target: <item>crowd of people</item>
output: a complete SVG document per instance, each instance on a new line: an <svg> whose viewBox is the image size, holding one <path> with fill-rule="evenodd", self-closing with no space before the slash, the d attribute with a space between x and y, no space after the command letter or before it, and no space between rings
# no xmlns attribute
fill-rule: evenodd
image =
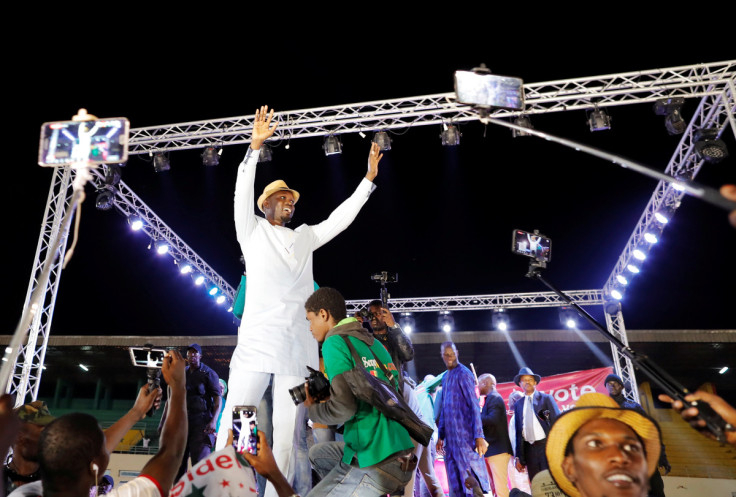
<svg viewBox="0 0 736 497"><path fill-rule="evenodd" d="M584 393L574 408L562 414L553 397L537 389L541 377L525 366L513 380L519 388L509 399L510 423L506 423L506 408L490 372L477 377L459 361L460 354L454 342L442 343L440 352L447 369L438 379L425 379L422 390L406 372L405 364L413 359L413 346L383 301L372 301L364 313L348 317L344 297L334 288L313 289L312 254L352 223L373 190L382 154L375 142L370 148L366 174L354 192L322 223L287 229L301 195L280 179L267 185L256 200L254 184L260 150L279 125L265 105L256 110L250 147L239 168L235 191L235 225L248 276L242 320L226 386L202 360L202 347L191 343L184 358L177 350L168 351L161 370L167 391L160 428L159 449L133 480L117 487L106 472L111 453L130 428L163 400L162 388L144 385L130 411L104 432L92 416L77 413L56 417L38 400L13 410L9 395L0 400L0 452L6 457L1 491L13 496L66 496L107 495L134 496L243 495L290 496L299 493L312 496L445 495L433 463L440 454L444 459L450 497L492 492L498 497L563 493L570 496L627 495L663 495L658 467L670 471L657 423L623 396L623 381L614 374L605 380L610 395ZM435 434L426 445L412 438L403 419L386 414L377 400L365 396L357 379L363 373L379 379ZM240 451L232 444L233 409L237 406L258 406L265 398L269 401L271 445L263 430L257 431L256 451ZM307 366L324 372L329 382L329 397L319 398L306 382L303 406L294 403L288 391L308 377ZM687 399L707 401L732 427L736 424L736 410L715 395L697 392ZM677 401L672 406L697 429L705 431L696 408ZM308 416L315 439L307 454L305 422ZM727 431L728 442L736 445L736 431ZM723 196L736 196L736 189L723 188ZM265 216L255 215L254 203ZM268 485L256 483L259 474Z"/></svg>

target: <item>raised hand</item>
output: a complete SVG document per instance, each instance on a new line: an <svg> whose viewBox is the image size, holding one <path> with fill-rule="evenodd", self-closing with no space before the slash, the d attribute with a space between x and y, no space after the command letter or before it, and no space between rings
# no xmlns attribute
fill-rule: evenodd
<svg viewBox="0 0 736 497"><path fill-rule="evenodd" d="M374 180L378 173L378 164L383 156L380 152L380 148L377 143L373 142L369 153L368 164L368 170L365 177L370 181Z"/></svg>
<svg viewBox="0 0 736 497"><path fill-rule="evenodd" d="M278 122L274 123L273 127L270 127L274 112L272 108L269 113L267 106L261 106L261 109L256 109L252 135L252 139L250 147L254 150L259 150L262 144L274 133L278 126Z"/></svg>

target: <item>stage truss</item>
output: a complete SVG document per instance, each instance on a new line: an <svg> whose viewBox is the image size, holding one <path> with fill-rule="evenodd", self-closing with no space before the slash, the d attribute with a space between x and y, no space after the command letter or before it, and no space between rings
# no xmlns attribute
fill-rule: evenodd
<svg viewBox="0 0 736 497"><path fill-rule="evenodd" d="M736 60L531 84L524 84L525 104L524 112L501 110L491 113L491 117L501 118L599 108L653 102L666 97L700 98L700 103L666 169L667 174L695 178L702 164L694 153L694 131L699 128L717 127L720 135L729 124L736 135ZM478 116L471 108L454 103L452 92L431 95L283 112L278 113L280 124L274 139L280 140L405 128L477 120ZM249 143L254 115L131 129L130 155ZM14 369L6 390L16 395L16 406L37 398L65 248L64 243L54 264L40 312L36 309L26 342L14 357ZM607 329L624 343L628 345L621 307L610 296L631 258L634 250L642 244L643 235L654 223L654 215L662 206L678 207L683 194L660 181L602 290L569 290L568 294L577 305L604 305ZM171 245L170 253L179 264L188 263L209 281L218 286L231 303L235 290L168 227L122 180L115 190L115 207L126 216L137 216L144 220L144 229L151 239L165 240ZM534 293L391 299L392 308L401 312L426 312L563 306L568 304L551 292ZM52 238L57 233L65 240L69 233L60 233L61 221L72 194L70 168L55 168L26 299L28 306ZM615 372L631 385L626 394L633 400L638 400L637 384L632 363L612 345ZM348 301L351 312L366 304L370 299ZM98 188L103 186L103 175L98 169L91 183Z"/></svg>

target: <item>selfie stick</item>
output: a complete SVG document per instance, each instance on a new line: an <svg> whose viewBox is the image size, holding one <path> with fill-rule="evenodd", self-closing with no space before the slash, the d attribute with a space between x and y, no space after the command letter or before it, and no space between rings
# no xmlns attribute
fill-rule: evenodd
<svg viewBox="0 0 736 497"><path fill-rule="evenodd" d="M698 418L705 421L707 430L713 434L719 442L726 443L725 431L736 431L736 427L727 422L704 401L688 401L684 398L692 393L647 357L636 352L608 331L587 312L574 302L559 289L541 275L539 262L532 260L526 276L540 281L573 308L609 341L615 345L624 356L631 360L635 367L639 370L672 399L681 401L685 406L698 408Z"/></svg>
<svg viewBox="0 0 736 497"><path fill-rule="evenodd" d="M728 211L736 210L736 202L727 199L720 194L718 190L686 179L676 178L630 160L577 142L525 127L519 126L496 118L484 117L480 121L496 124L542 138L589 154L610 161L627 169L631 169L644 175L670 184L697 198Z"/></svg>
<svg viewBox="0 0 736 497"><path fill-rule="evenodd" d="M0 388L7 389L9 385L9 380L15 365L15 361L29 330L31 323L37 312L42 311L42 301L46 291L53 264L57 257L64 234L68 233L72 217L76 208L85 198L84 187L87 181L92 178L88 161L78 161L71 164L71 168L76 171L76 176L73 182L73 194L62 221L60 228L54 235L49 246L48 252L35 288L22 315L13 335L10 345L6 348L3 357L3 364L0 370ZM85 109L80 109L77 115L72 120L91 120L96 118L88 114ZM73 245L65 258L65 266L73 251ZM16 406L22 405L26 400L16 398ZM87 143L85 158L89 156L91 145ZM77 217L77 229L79 222L79 217Z"/></svg>

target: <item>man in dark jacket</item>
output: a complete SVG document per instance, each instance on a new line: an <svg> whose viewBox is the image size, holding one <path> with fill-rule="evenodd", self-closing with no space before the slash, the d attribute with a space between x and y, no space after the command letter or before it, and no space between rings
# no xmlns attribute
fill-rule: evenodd
<svg viewBox="0 0 736 497"><path fill-rule="evenodd" d="M515 415L516 467L519 472L526 466L528 470L529 480L531 482L537 473L548 468L545 447L550 427L560 413L559 408L551 395L536 390L536 385L541 381L541 377L533 373L529 367L523 367L514 379L514 383L523 388L525 396L514 404Z"/></svg>
<svg viewBox="0 0 736 497"><path fill-rule="evenodd" d="M509 461L513 452L509 438L506 412L504 400L496 389L496 378L492 375L487 373L481 375L478 379L480 394L486 396L484 405L481 412L481 420L483 427L484 437L489 445L485 455L486 464L492 477L496 497L509 497L509 492L507 475Z"/></svg>
<svg viewBox="0 0 736 497"><path fill-rule="evenodd" d="M648 415L644 410L640 404L630 400L625 397L623 380L616 374L609 374L604 381L610 397L614 399L622 408L634 409L644 415ZM649 497L665 497L664 488L664 484L659 469L655 469L650 479L650 484ZM671 468L666 455L664 442L662 443L658 466L661 467L666 475L670 472Z"/></svg>

